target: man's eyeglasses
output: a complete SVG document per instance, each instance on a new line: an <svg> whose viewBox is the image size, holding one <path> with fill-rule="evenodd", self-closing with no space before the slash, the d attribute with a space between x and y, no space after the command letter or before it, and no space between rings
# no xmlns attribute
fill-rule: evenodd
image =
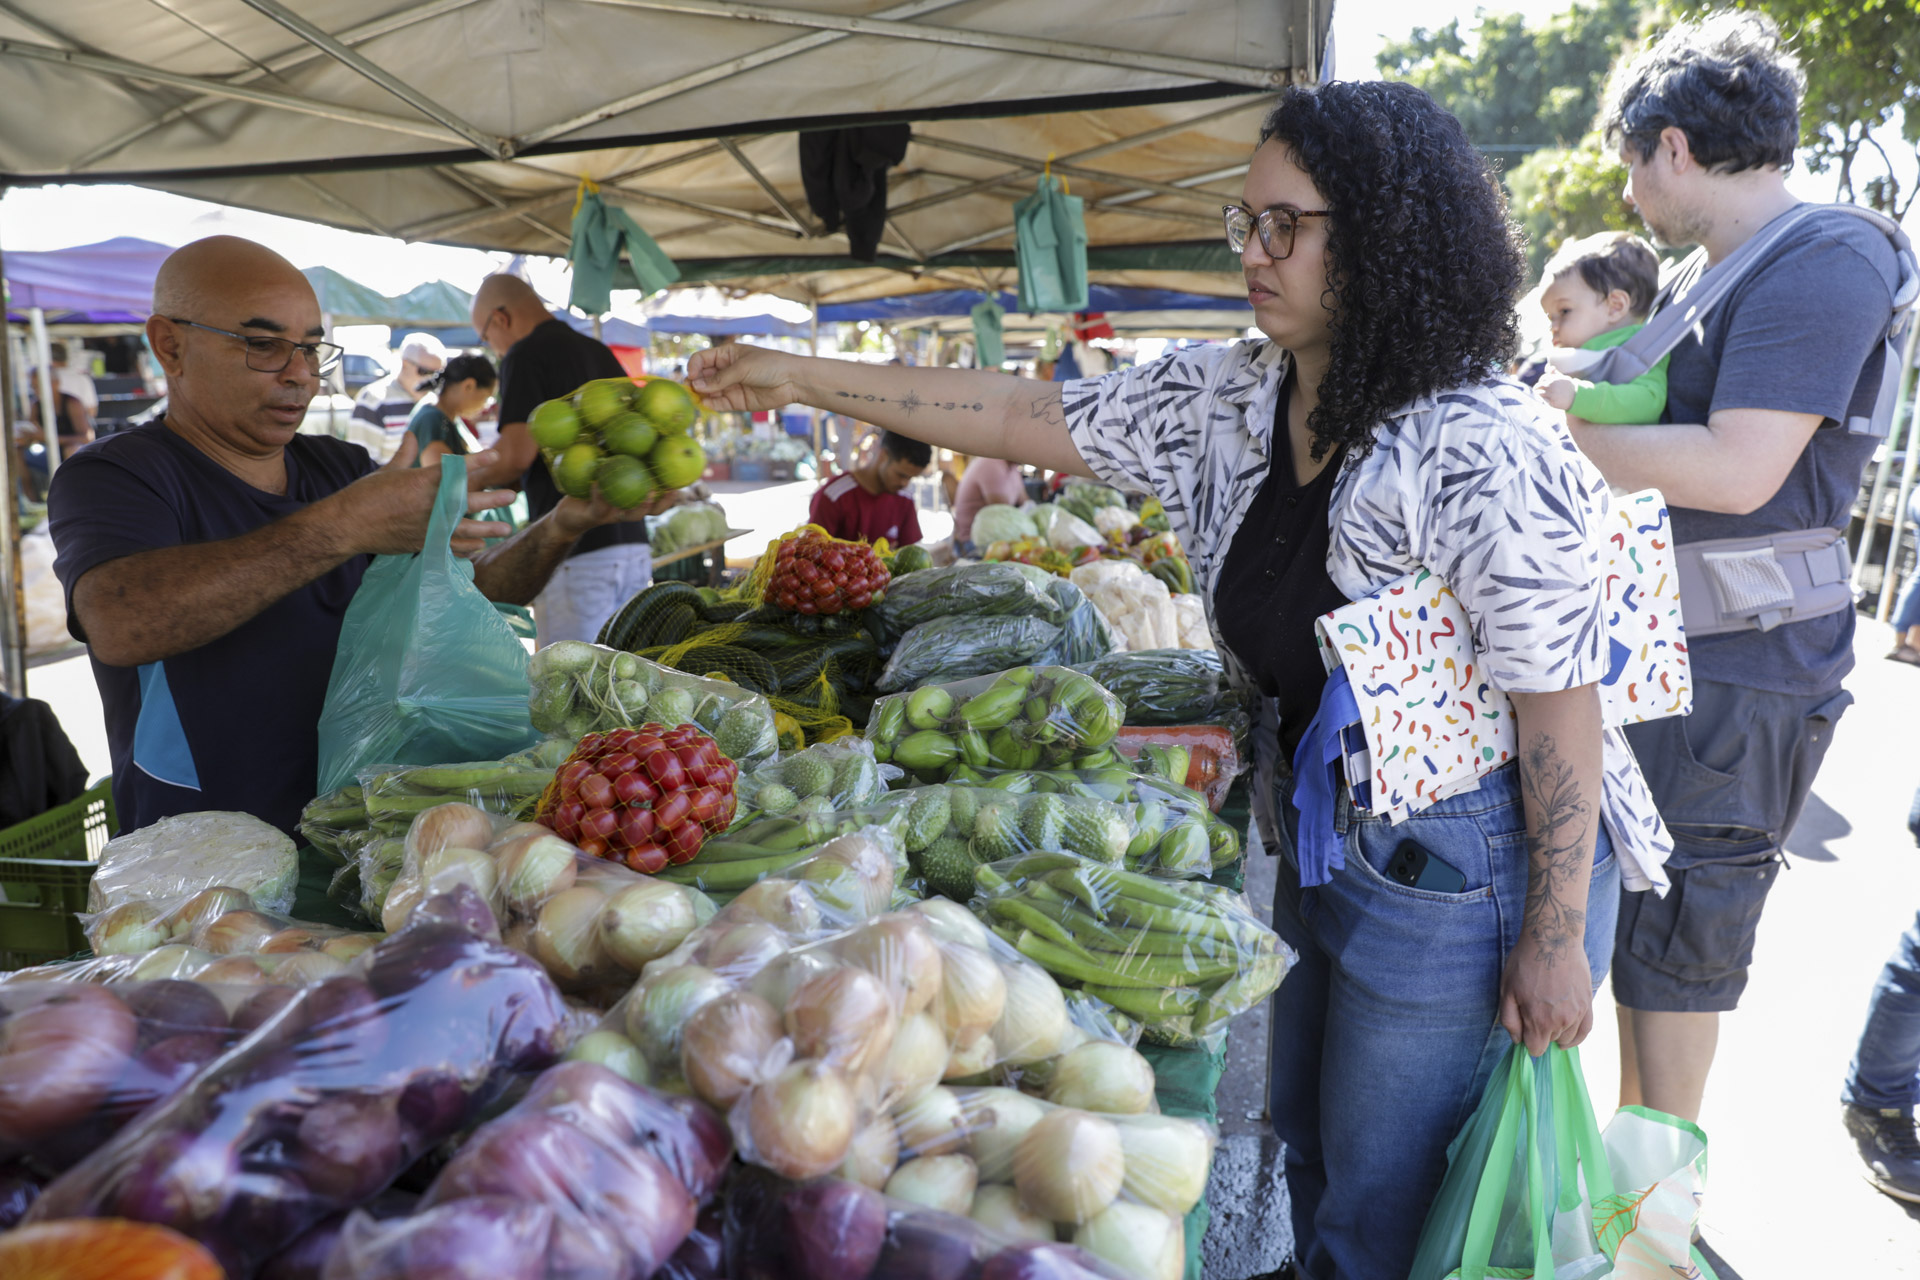
<svg viewBox="0 0 1920 1280"><path fill-rule="evenodd" d="M496 317L507 309L502 306L496 306L489 314L479 329L477 336L481 346L489 345L487 336Z"/></svg>
<svg viewBox="0 0 1920 1280"><path fill-rule="evenodd" d="M1277 208L1264 210L1257 216L1243 206L1229 205L1222 208L1227 243L1235 254L1242 253L1250 235L1257 229L1260 242L1268 257L1275 261L1285 260L1292 253L1299 222L1302 218L1331 216L1330 211L1312 211Z"/></svg>
<svg viewBox="0 0 1920 1280"><path fill-rule="evenodd" d="M167 317L171 322L234 338L244 344L246 366L253 371L277 373L286 370L297 351L304 356L309 370L316 375L327 373L339 363L343 355L343 347L327 342L298 343L283 338L248 335L213 327L179 317Z"/></svg>

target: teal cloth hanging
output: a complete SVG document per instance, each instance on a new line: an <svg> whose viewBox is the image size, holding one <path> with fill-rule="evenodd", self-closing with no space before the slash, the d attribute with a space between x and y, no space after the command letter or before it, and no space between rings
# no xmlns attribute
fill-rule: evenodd
<svg viewBox="0 0 1920 1280"><path fill-rule="evenodd" d="M1022 310L1028 313L1082 311L1088 307L1087 250L1088 241L1084 218L1084 201L1067 193L1063 180L1044 174L1035 193L1015 206L1015 244L1019 275L1018 299Z"/></svg>
<svg viewBox="0 0 1920 1280"><path fill-rule="evenodd" d="M569 304L590 315L602 315L610 309L613 288L636 288L647 294L659 291L681 278L677 266L624 210L607 204L589 182L584 184L572 222L570 254L572 281Z"/></svg>
<svg viewBox="0 0 1920 1280"><path fill-rule="evenodd" d="M977 368L996 368L1004 363L1003 319L1006 311L989 295L970 311L977 352Z"/></svg>

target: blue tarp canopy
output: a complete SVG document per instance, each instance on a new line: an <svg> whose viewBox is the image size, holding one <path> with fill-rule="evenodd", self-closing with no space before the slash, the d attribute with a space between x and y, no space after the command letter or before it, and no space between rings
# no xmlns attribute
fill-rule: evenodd
<svg viewBox="0 0 1920 1280"><path fill-rule="evenodd" d="M649 340L649 328L614 318L608 318L602 321L601 339L610 346L647 347ZM440 327L429 325L410 326L433 335L450 348L478 347L480 343L477 333L470 326ZM579 332L590 336L594 333L592 319L553 308L551 315Z"/></svg>
<svg viewBox="0 0 1920 1280"><path fill-rule="evenodd" d="M807 338L811 331L810 324L787 321L770 314L743 316L715 317L663 314L648 317L648 328L655 332L670 334L686 334L754 336L769 336Z"/></svg>
<svg viewBox="0 0 1920 1280"><path fill-rule="evenodd" d="M9 319L19 321L33 306L45 310L49 324L143 324L150 311L153 282L162 261L173 252L172 247L132 237L121 237L98 243L48 251L17 251L6 253L4 263Z"/></svg>
<svg viewBox="0 0 1920 1280"><path fill-rule="evenodd" d="M967 315L986 295L984 291L952 290L902 295L820 307L821 323L867 321L897 322L914 319ZM1094 285L1090 289L1088 311L1113 313L1143 311L1226 311L1248 309L1243 295L1219 296L1147 288ZM995 300L1010 313L1019 309L1013 292L997 293Z"/></svg>

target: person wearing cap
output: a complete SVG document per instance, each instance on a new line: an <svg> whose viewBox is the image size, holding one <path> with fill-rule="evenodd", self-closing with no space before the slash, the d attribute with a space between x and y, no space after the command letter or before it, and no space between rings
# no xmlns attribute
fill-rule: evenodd
<svg viewBox="0 0 1920 1280"><path fill-rule="evenodd" d="M444 346L432 335L417 332L407 335L400 346L400 368L394 374L367 385L356 399L349 437L367 448L379 463L391 460L419 402L427 393L429 380L443 369L447 358Z"/></svg>

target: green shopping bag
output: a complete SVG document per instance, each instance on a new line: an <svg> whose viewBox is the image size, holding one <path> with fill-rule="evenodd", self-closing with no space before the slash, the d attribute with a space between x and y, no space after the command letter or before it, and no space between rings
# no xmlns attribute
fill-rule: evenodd
<svg viewBox="0 0 1920 1280"><path fill-rule="evenodd" d="M1005 310L990 296L973 307L969 313L976 342L977 367L985 369L997 368L1005 362L1003 327Z"/></svg>
<svg viewBox="0 0 1920 1280"><path fill-rule="evenodd" d="M609 309L612 288L636 288L645 293L655 292L680 279L679 269L650 236L623 210L605 203L592 185L584 182L571 227L570 259L573 270L569 303L590 315L601 315Z"/></svg>
<svg viewBox="0 0 1920 1280"><path fill-rule="evenodd" d="M1015 240L1020 308L1027 313L1085 310L1088 304L1087 251L1088 240L1084 219L1084 201L1066 193L1062 180L1043 175L1035 194L1015 204Z"/></svg>
<svg viewBox="0 0 1920 1280"><path fill-rule="evenodd" d="M326 701L319 722L319 795L353 782L357 771L374 764L423 764L500 758L539 740L528 718L527 652L507 622L473 584L473 565L451 553L451 535L466 511L466 458L449 454L440 460L441 483L421 553L375 557L344 617Z"/></svg>
<svg viewBox="0 0 1920 1280"><path fill-rule="evenodd" d="M1624 1109L1601 1135L1575 1051L1552 1047L1537 1061L1515 1045L1501 1061L1474 1116L1449 1148L1449 1167L1421 1235L1410 1280L1484 1280L1487 1276L1543 1280L1712 1280L1713 1273L1690 1244L1705 1176L1706 1136L1690 1123L1638 1107Z"/></svg>

